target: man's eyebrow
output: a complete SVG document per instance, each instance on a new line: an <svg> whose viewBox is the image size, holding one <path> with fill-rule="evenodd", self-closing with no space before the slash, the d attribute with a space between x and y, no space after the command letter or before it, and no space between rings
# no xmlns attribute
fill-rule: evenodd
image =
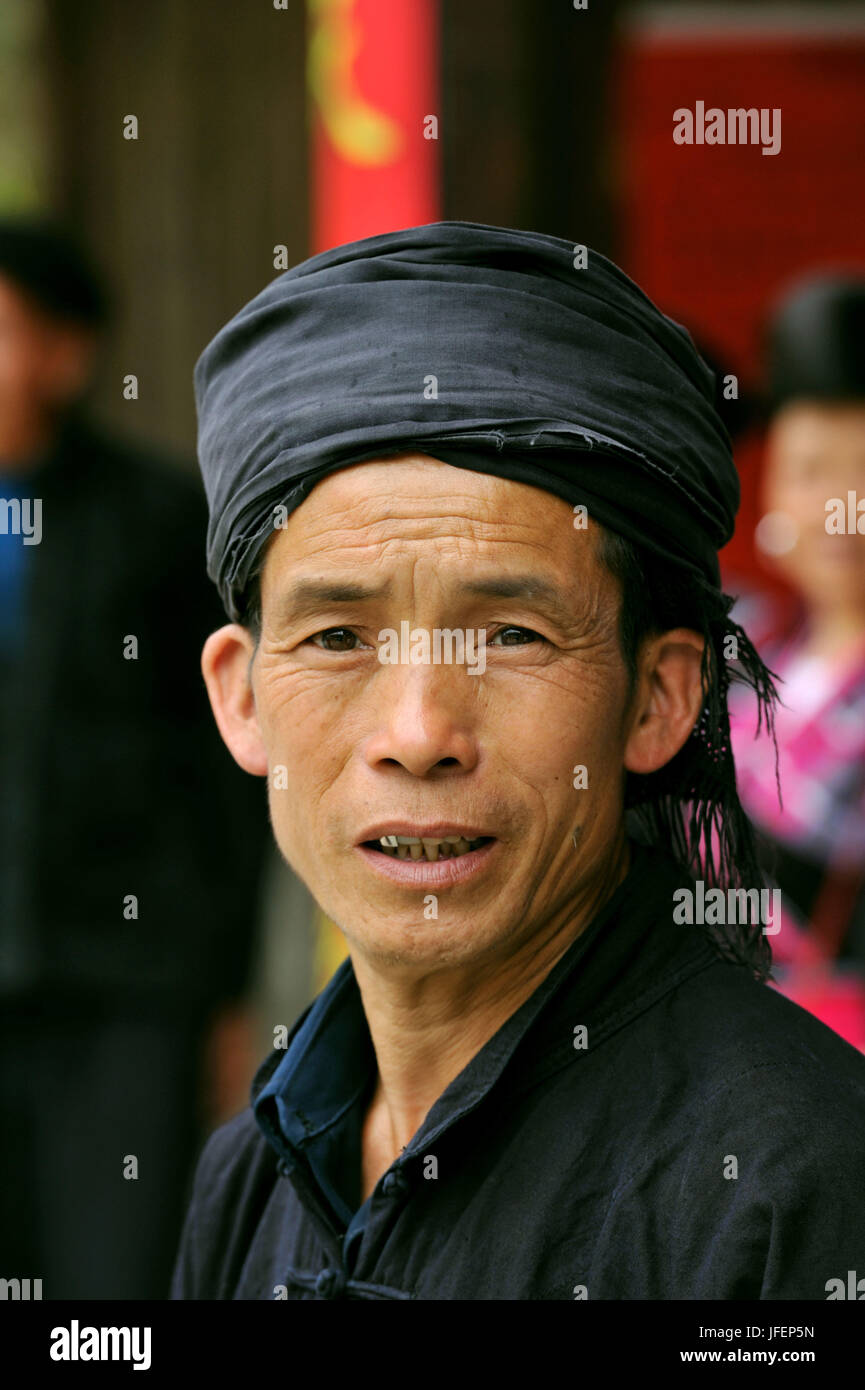
<svg viewBox="0 0 865 1390"><path fill-rule="evenodd" d="M501 575L474 579L461 586L461 594L498 599L524 599L537 601L544 605L552 615L564 621L572 620L574 616L572 609L563 599L558 587L543 577L531 574ZM296 617L302 612L333 604L362 602L387 597L391 588L387 584L371 587L357 582L305 579L297 582L278 602L280 616Z"/></svg>
<svg viewBox="0 0 865 1390"><path fill-rule="evenodd" d="M485 597L508 599L524 599L540 601L552 615L563 621L572 621L574 616L572 608L563 598L559 587L540 576L529 574L517 575L505 575L473 580L464 586L464 592Z"/></svg>
<svg viewBox="0 0 865 1390"><path fill-rule="evenodd" d="M390 586L384 585L373 588L357 583L345 581L333 581L308 579L299 581L285 596L284 602L287 607L297 607L321 604L362 601L386 596Z"/></svg>
<svg viewBox="0 0 865 1390"><path fill-rule="evenodd" d="M348 580L308 579L298 581L274 602L278 622L297 620L307 613L313 613L328 606L365 601L385 597L389 594L389 586L385 584L374 588Z"/></svg>

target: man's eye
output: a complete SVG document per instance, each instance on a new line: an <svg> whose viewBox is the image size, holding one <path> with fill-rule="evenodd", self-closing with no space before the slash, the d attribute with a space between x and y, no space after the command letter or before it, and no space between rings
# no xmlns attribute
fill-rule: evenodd
<svg viewBox="0 0 865 1390"><path fill-rule="evenodd" d="M545 640L540 635L533 630L520 627L510 626L498 630L491 640L494 642L497 637L501 637L507 634L523 634L526 638L526 642L516 641L507 641L502 643L502 645L524 645L528 642L539 641Z"/></svg>
<svg viewBox="0 0 865 1390"><path fill-rule="evenodd" d="M357 634L350 629L342 627L327 629L315 634L307 639L319 646L317 639L320 638L329 643L336 634L338 641L343 642L347 640L353 642L357 641ZM334 646L326 645L322 649L327 651L344 652L355 650L353 646Z"/></svg>

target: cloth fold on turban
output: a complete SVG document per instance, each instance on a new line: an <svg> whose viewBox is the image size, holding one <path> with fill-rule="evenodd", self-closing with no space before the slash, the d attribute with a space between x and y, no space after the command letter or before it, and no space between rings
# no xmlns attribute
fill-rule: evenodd
<svg viewBox="0 0 865 1390"><path fill-rule="evenodd" d="M274 528L274 507L292 511L323 476L352 463L412 450L552 490L599 520L718 587L717 552L731 537L740 491L728 435L713 405L713 378L684 328L662 314L626 275L602 255L589 251L584 266L574 244L547 234L445 221L369 238L317 255L275 278L220 331L199 358L195 370L199 458L209 504L208 569L232 618L240 616L242 593Z"/></svg>

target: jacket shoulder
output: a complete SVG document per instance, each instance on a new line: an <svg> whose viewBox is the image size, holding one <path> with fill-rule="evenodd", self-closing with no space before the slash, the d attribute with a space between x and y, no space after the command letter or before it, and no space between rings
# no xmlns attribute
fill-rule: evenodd
<svg viewBox="0 0 865 1390"><path fill-rule="evenodd" d="M220 1127L208 1138L197 1163L190 1202L185 1221L172 1280L171 1299L230 1299L252 1239L252 1235L278 1179L277 1158L258 1127L250 1107Z"/></svg>
<svg viewBox="0 0 865 1390"><path fill-rule="evenodd" d="M734 967L720 963L693 978L681 992L678 1003L683 1046L687 1044L690 1056L703 1056L707 1070L719 1081L730 1075L746 1076L750 1071L795 1069L800 1075L802 1091L819 1103L830 1094L836 1106L846 1094L857 1110L860 1123L865 1127L865 1056L807 1010L788 999L770 984L759 984Z"/></svg>

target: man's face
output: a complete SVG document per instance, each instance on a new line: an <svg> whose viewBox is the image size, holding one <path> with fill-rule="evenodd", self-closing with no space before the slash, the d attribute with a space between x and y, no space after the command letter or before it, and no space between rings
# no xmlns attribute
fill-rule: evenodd
<svg viewBox="0 0 865 1390"><path fill-rule="evenodd" d="M86 383L90 371L93 352L93 335L83 327L63 324L45 314L7 278L0 274L0 454L6 442L13 448L19 437L28 437L35 423L51 420L55 412L78 394Z"/></svg>
<svg viewBox="0 0 865 1390"><path fill-rule="evenodd" d="M408 964L477 962L562 921L595 890L620 842L628 680L617 637L619 587L596 557L598 531L575 529L569 504L541 490L414 455L345 468L319 483L270 544L262 576L262 633L251 671L257 723L266 752L271 817L279 848L321 905L366 956ZM413 629L485 630L485 670L471 675L469 662L383 663L380 632ZM384 827L405 835L438 826L437 836L467 828L488 843L463 859L400 861L371 848ZM299 597L303 584L378 591L367 598Z"/></svg>
<svg viewBox="0 0 865 1390"><path fill-rule="evenodd" d="M865 405L795 401L778 412L773 421L768 440L767 469L764 486L764 501L767 511L785 513L792 521L789 551L774 561L788 581L809 601L825 609L847 604L865 605L865 548L861 534L827 534L826 502L832 498L842 498L846 511L848 490L865 497Z"/></svg>

